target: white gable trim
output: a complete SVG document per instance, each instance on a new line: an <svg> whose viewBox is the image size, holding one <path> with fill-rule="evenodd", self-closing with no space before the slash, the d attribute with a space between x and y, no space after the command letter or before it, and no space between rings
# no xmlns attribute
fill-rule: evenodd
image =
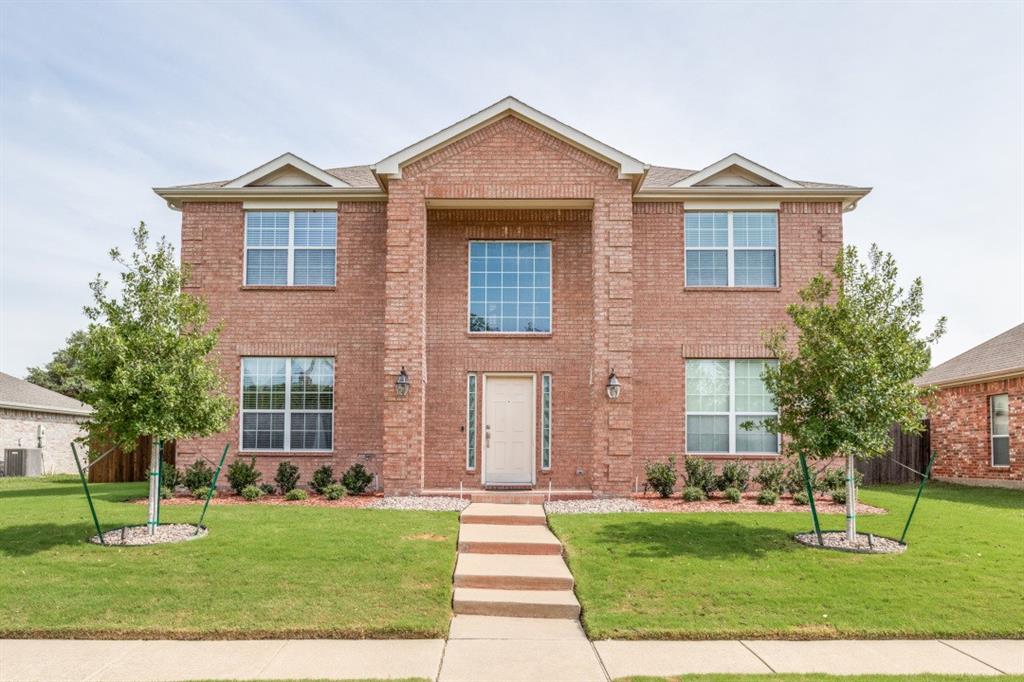
<svg viewBox="0 0 1024 682"><path fill-rule="evenodd" d="M349 187L350 185L321 169L291 153L286 153L270 161L224 185L224 189L238 189L246 187L289 166L298 170L326 186L336 188Z"/></svg>
<svg viewBox="0 0 1024 682"><path fill-rule="evenodd" d="M512 97L507 97L469 117L458 122L382 160L372 167L377 176L392 178L401 178L401 167L478 129L506 115L514 115L580 149L604 160L618 167L620 178L639 176L646 172L648 165L595 139L535 109Z"/></svg>
<svg viewBox="0 0 1024 682"><path fill-rule="evenodd" d="M734 153L689 176L674 184L673 187L694 187L705 181L734 166L763 179L778 187L787 188L801 188L799 184L777 173L738 154Z"/></svg>

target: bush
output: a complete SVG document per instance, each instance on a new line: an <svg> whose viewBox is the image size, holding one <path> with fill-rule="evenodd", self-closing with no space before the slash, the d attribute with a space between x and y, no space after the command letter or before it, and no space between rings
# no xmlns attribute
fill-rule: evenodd
<svg viewBox="0 0 1024 682"><path fill-rule="evenodd" d="M792 494L792 500L795 505L807 505L809 501L807 493L804 491L797 491Z"/></svg>
<svg viewBox="0 0 1024 682"><path fill-rule="evenodd" d="M274 479L278 489L282 494L286 495L296 488L300 476L298 467L287 460L285 460L279 463Z"/></svg>
<svg viewBox="0 0 1024 682"><path fill-rule="evenodd" d="M782 483L784 491L794 496L798 492L803 492L806 494L804 479L801 469L798 465L791 465L785 472ZM812 490L814 484L813 473L812 471Z"/></svg>
<svg viewBox="0 0 1024 682"><path fill-rule="evenodd" d="M194 498L202 500L206 498L209 491L209 487L204 487L194 488L191 492ZM216 491L215 489L211 497L216 497Z"/></svg>
<svg viewBox="0 0 1024 682"><path fill-rule="evenodd" d="M247 485L242 490L240 494L246 500L251 502L260 499L265 494L259 486L253 485Z"/></svg>
<svg viewBox="0 0 1024 682"><path fill-rule="evenodd" d="M656 491L658 492L661 497L666 498L670 496L674 490L677 477L675 466L676 461L674 456L670 456L666 463L657 462L645 464L645 471L647 484Z"/></svg>
<svg viewBox="0 0 1024 682"><path fill-rule="evenodd" d="M847 500L847 493L845 489L836 489L831 491L831 497L832 501L838 504L846 504Z"/></svg>
<svg viewBox="0 0 1024 682"><path fill-rule="evenodd" d="M183 477L182 484L188 489L192 491L201 488L205 489L209 487L213 481L214 471L205 461L200 459L195 461L187 468Z"/></svg>
<svg viewBox="0 0 1024 682"><path fill-rule="evenodd" d="M736 488L742 492L747 490L749 486L750 476L750 466L739 460L728 462L723 466L722 472L718 477L716 481L717 488L723 491L728 488L732 487Z"/></svg>
<svg viewBox="0 0 1024 682"><path fill-rule="evenodd" d="M373 480L373 475L369 473L361 463L355 463L342 475L340 483L351 493L358 494L365 492Z"/></svg>
<svg viewBox="0 0 1024 682"><path fill-rule="evenodd" d="M249 486L256 485L261 477L260 473L255 466L255 459L254 456L248 464L244 460L238 459L230 464L227 472L229 485L232 490L237 494L241 494L243 489Z"/></svg>
<svg viewBox="0 0 1024 682"><path fill-rule="evenodd" d="M344 486L338 483L332 483L324 488L322 491L323 496L328 500L338 500L344 497L346 490Z"/></svg>
<svg viewBox="0 0 1024 682"><path fill-rule="evenodd" d="M311 477L310 488L317 493L323 494L326 488L337 482L333 476L333 468L329 465L324 465L315 470Z"/></svg>
<svg viewBox="0 0 1024 682"><path fill-rule="evenodd" d="M727 500L732 503L739 503L742 498L742 494L740 490L733 487L725 489L724 493Z"/></svg>
<svg viewBox="0 0 1024 682"><path fill-rule="evenodd" d="M161 479L161 484L173 490L183 483L183 476L180 470L169 462L164 460Z"/></svg>
<svg viewBox="0 0 1024 682"><path fill-rule="evenodd" d="M691 457L687 456L684 461L684 466L686 474L686 485L689 487L695 487L703 490L705 494L710 495L716 488L717 483L713 464L710 462L700 457Z"/></svg>
<svg viewBox="0 0 1024 682"><path fill-rule="evenodd" d="M768 506L776 504L778 500L778 495L775 491L768 489L762 489L757 496L757 503L760 505Z"/></svg>
<svg viewBox="0 0 1024 682"><path fill-rule="evenodd" d="M841 490L845 491L846 485L846 470L842 467L830 468L826 467L816 481L815 490L824 493L830 493L836 490ZM863 481L863 474L858 471L854 471L854 484L859 488Z"/></svg>
<svg viewBox="0 0 1024 682"><path fill-rule="evenodd" d="M273 484L267 483L263 483L258 486L261 491L266 495L271 495L276 492L276 488Z"/></svg>
<svg viewBox="0 0 1024 682"><path fill-rule="evenodd" d="M707 498L705 493L700 487L686 486L682 493L682 498L688 502L698 502L703 501Z"/></svg>
<svg viewBox="0 0 1024 682"><path fill-rule="evenodd" d="M308 495L306 491L298 488L291 488L285 495L285 499L288 501L300 501L308 499Z"/></svg>
<svg viewBox="0 0 1024 682"><path fill-rule="evenodd" d="M161 486L160 491L160 497L163 499L170 499L173 495L173 489L168 486Z"/></svg>
<svg viewBox="0 0 1024 682"><path fill-rule="evenodd" d="M771 462L761 467L754 479L755 482L759 484L762 490L770 490L778 495L785 489L784 480L786 473L784 465L779 462Z"/></svg>

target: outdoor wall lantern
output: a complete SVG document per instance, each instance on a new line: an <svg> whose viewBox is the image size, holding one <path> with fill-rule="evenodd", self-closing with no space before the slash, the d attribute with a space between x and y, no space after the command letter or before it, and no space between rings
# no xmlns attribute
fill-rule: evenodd
<svg viewBox="0 0 1024 682"><path fill-rule="evenodd" d="M404 397L408 394L410 387L409 377L403 365L395 383L395 389L398 397Z"/></svg>
<svg viewBox="0 0 1024 682"><path fill-rule="evenodd" d="M614 400L619 397L621 390L621 384L613 369L612 370L609 376L606 388L607 394L610 399Z"/></svg>

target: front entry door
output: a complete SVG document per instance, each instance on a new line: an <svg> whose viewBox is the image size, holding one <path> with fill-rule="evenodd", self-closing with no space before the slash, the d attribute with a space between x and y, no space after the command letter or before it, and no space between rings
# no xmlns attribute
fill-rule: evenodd
<svg viewBox="0 0 1024 682"><path fill-rule="evenodd" d="M528 485L534 483L534 386L532 377L486 376L485 380L484 445L484 484L513 485Z"/></svg>

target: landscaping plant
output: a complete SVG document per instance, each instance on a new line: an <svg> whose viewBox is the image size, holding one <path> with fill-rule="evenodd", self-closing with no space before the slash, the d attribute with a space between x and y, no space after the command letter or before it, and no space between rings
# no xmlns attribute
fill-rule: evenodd
<svg viewBox="0 0 1024 682"><path fill-rule="evenodd" d="M213 470L203 459L197 459L190 466L186 468L181 484L190 491L194 491L200 489L204 490L208 489L212 482L214 474Z"/></svg>
<svg viewBox="0 0 1024 682"><path fill-rule="evenodd" d="M333 468L329 465L323 465L315 470L312 475L310 484L310 488L317 493L323 494L326 488L336 482L333 476Z"/></svg>
<svg viewBox="0 0 1024 682"><path fill-rule="evenodd" d="M332 483L324 488L322 491L323 496L328 500L333 501L341 499L346 495L346 488L342 485L338 483Z"/></svg>
<svg viewBox="0 0 1024 682"><path fill-rule="evenodd" d="M686 486L700 488L706 495L710 496L716 488L717 482L713 464L703 458L699 457L687 456L684 460L685 477Z"/></svg>
<svg viewBox="0 0 1024 682"><path fill-rule="evenodd" d="M294 488L285 493L285 499L288 501L302 501L308 499L308 495L306 491L298 488Z"/></svg>
<svg viewBox="0 0 1024 682"><path fill-rule="evenodd" d="M259 486L250 484L245 486L240 493L242 497L248 501L255 501L261 498L265 494Z"/></svg>
<svg viewBox="0 0 1024 682"><path fill-rule="evenodd" d="M173 495L173 490L170 486L162 485L160 489L160 495L162 499L170 499Z"/></svg>
<svg viewBox="0 0 1024 682"><path fill-rule="evenodd" d="M262 475L257 469L254 456L249 462L239 459L236 460L229 465L227 472L228 480L230 488L237 494L241 494L246 487L255 486L258 482Z"/></svg>
<svg viewBox="0 0 1024 682"><path fill-rule="evenodd" d="M724 493L725 498L731 503L740 503L742 498L742 494L740 490L734 487L730 487L725 490Z"/></svg>
<svg viewBox="0 0 1024 682"><path fill-rule="evenodd" d="M191 490L192 496L196 499L201 500L205 499L210 492L208 487L198 487ZM216 496L216 490L213 490L211 496L212 497Z"/></svg>
<svg viewBox="0 0 1024 682"><path fill-rule="evenodd" d="M810 502L806 491L802 490L799 490L791 494L794 505L806 505Z"/></svg>
<svg viewBox="0 0 1024 682"><path fill-rule="evenodd" d="M161 485L166 486L172 490L183 484L183 473L170 462L164 461L163 464L161 479Z"/></svg>
<svg viewBox="0 0 1024 682"><path fill-rule="evenodd" d="M258 486L265 495L271 495L276 492L276 488L273 484L267 483L262 483Z"/></svg>
<svg viewBox="0 0 1024 682"><path fill-rule="evenodd" d="M776 504L779 495L773 490L765 488L758 493L757 500L757 505L770 506Z"/></svg>
<svg viewBox="0 0 1024 682"><path fill-rule="evenodd" d="M298 467L287 460L285 460L279 463L275 477L275 482L281 493L286 495L296 488L300 476Z"/></svg>
<svg viewBox="0 0 1024 682"><path fill-rule="evenodd" d="M784 325L767 332L764 341L779 363L767 366L762 377L778 408L778 415L760 422L766 430L786 435L789 449L803 457L817 460L846 459L847 541L856 539L856 493L854 457L870 458L884 455L892 446L890 430L895 422L906 433L920 433L927 406L924 400L931 390L912 383L930 366L930 347L945 331L945 318L940 318L930 333L922 333L923 287L919 277L906 290L900 286L895 258L872 245L865 263L854 246L845 247L838 256L831 277L819 273L799 293L801 299L786 310L799 336L793 343Z"/></svg>
<svg viewBox="0 0 1024 682"><path fill-rule="evenodd" d="M363 494L373 481L373 475L366 470L363 464L359 463L354 463L343 475L340 482L348 491L354 494Z"/></svg>
<svg viewBox="0 0 1024 682"><path fill-rule="evenodd" d="M690 486L683 488L682 497L686 502L698 502L703 501L707 498L704 492L701 488Z"/></svg>
<svg viewBox="0 0 1024 682"><path fill-rule="evenodd" d="M762 490L768 490L773 492L777 495L781 495L785 487L785 477L786 473L785 466L780 462L771 462L762 466L753 480L760 485Z"/></svg>
<svg viewBox="0 0 1024 682"><path fill-rule="evenodd" d="M673 493L677 478L677 473L675 469L675 465L676 461L674 456L670 456L666 462L652 462L645 465L645 471L647 484L659 494L663 498L667 498Z"/></svg>
<svg viewBox="0 0 1024 682"><path fill-rule="evenodd" d="M748 490L750 479L750 466L745 463L741 460L726 462L723 466L722 473L716 478L716 486L719 490L723 491L730 487L736 488L742 492Z"/></svg>
<svg viewBox="0 0 1024 682"><path fill-rule="evenodd" d="M832 501L838 504L846 504L848 500L848 491L844 488L839 488L831 491L830 493Z"/></svg>

